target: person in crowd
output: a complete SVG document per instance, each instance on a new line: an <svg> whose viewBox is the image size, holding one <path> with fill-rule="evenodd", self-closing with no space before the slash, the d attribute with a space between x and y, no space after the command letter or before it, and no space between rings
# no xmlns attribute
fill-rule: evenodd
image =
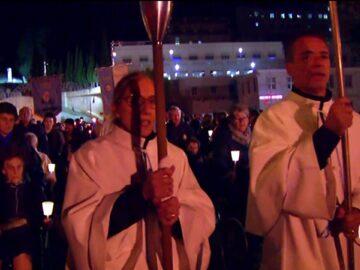
<svg viewBox="0 0 360 270"><path fill-rule="evenodd" d="M245 222L246 209L249 180L249 163L248 150L251 137L251 132L249 126L249 110L247 106L243 104L235 104L232 108L228 118L218 127L217 132L213 135L212 144L212 150L209 155L209 171L210 173L212 198L218 205L220 212L225 215L237 218L243 225ZM231 151L236 150L240 152L239 159L236 163L232 160Z"/></svg>
<svg viewBox="0 0 360 270"><path fill-rule="evenodd" d="M46 193L48 198L53 198L53 188L56 182L56 176L54 172L50 172L49 170L49 166L52 162L48 156L48 155L38 150L38 140L35 134L28 131L25 135L25 140L27 144L31 145L40 160L41 164L41 167L45 175L46 181L48 182L46 186Z"/></svg>
<svg viewBox="0 0 360 270"><path fill-rule="evenodd" d="M179 107L175 106L171 106L168 111L169 122L168 122L166 126L167 132L167 139L172 143L185 150L187 139L195 135L194 132L188 124L182 120L182 113Z"/></svg>
<svg viewBox="0 0 360 270"><path fill-rule="evenodd" d="M360 131L360 117L352 108L350 100L346 97L332 100L332 94L327 88L330 71L330 52L325 38L316 33L301 33L284 43L287 73L293 78L293 88L285 99L271 106L260 115L255 125L250 149L251 181L249 195L246 227L249 232L264 237L261 269L277 269L282 270L293 269L340 269L335 246L335 236L340 238L340 245L345 259L347 252L345 238L354 239L358 236L358 230L360 222L360 145L359 141ZM346 212L344 206L344 170L340 140L347 129L349 136L349 148L352 185L352 208ZM355 244L355 269L360 269L359 247Z"/></svg>
<svg viewBox="0 0 360 270"><path fill-rule="evenodd" d="M18 134L14 133L14 127L18 117L18 115L16 107L12 104L8 102L1 102L0 105L0 163L2 162L3 158L8 151L11 146L11 145L20 143L20 139L18 138Z"/></svg>
<svg viewBox="0 0 360 270"><path fill-rule="evenodd" d="M171 226L172 230L171 237L173 248L173 261L174 269L207 269L210 253L208 238L214 229L215 217L212 203L197 182L191 170L184 152L173 144L167 142L167 157L159 163L157 157L157 148L156 135L153 131L156 107L154 82L144 73L136 72L124 76L114 89L113 107L114 117L114 126L110 133L88 142L74 154L71 162L63 210L63 223L69 243L73 265L71 269L161 269L162 252L160 227Z"/></svg>
<svg viewBox="0 0 360 270"><path fill-rule="evenodd" d="M29 145L27 145L24 138L24 134L15 131L15 122L17 118L17 111L16 107L12 104L7 102L2 102L0 105L0 163L5 155L13 145L17 145L22 148L26 156L25 161L25 173L28 175L29 179L43 188L45 187L46 183L43 171L41 167L41 160L37 156L34 149Z"/></svg>
<svg viewBox="0 0 360 270"><path fill-rule="evenodd" d="M31 132L35 134L38 138L39 146L40 151L47 153L47 146L46 142L45 133L41 125L37 125L36 121L32 123L33 115L31 108L25 106L20 109L19 114L19 123L15 125L15 134L16 132L18 137L23 138L27 132Z"/></svg>
<svg viewBox="0 0 360 270"><path fill-rule="evenodd" d="M211 137L209 134L209 130L214 130L212 114L206 113L203 117L201 124L201 128L198 135L198 139L200 140L200 146L201 146L200 150L204 155L208 155L208 154L210 151L210 143L212 138Z"/></svg>
<svg viewBox="0 0 360 270"><path fill-rule="evenodd" d="M206 160L204 155L201 153L200 148L201 148L200 141L194 136L193 136L189 138L186 148L186 153L188 158L189 164L201 187L205 190L207 190L206 186L205 171L205 164Z"/></svg>
<svg viewBox="0 0 360 270"><path fill-rule="evenodd" d="M82 132L79 128L75 127L75 123L73 119L69 118L65 120L65 130L64 134L66 146L65 150L67 154L67 162L70 162L71 157L74 152L78 150L85 141L85 140L84 136Z"/></svg>
<svg viewBox="0 0 360 270"><path fill-rule="evenodd" d="M43 224L42 202L45 198L40 187L36 184L26 180L24 172L24 157L21 149L13 145L6 154L1 164L2 176L0 183L0 269L2 264L12 263L14 270L22 270L39 269L39 242L40 228Z"/></svg>

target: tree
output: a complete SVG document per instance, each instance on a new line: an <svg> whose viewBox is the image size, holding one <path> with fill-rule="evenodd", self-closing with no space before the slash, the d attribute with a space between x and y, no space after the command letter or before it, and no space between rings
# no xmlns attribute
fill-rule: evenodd
<svg viewBox="0 0 360 270"><path fill-rule="evenodd" d="M32 35L30 31L26 30L25 33L21 39L18 46L17 51L17 68L21 75L27 79L29 78L33 60L33 52L34 52Z"/></svg>

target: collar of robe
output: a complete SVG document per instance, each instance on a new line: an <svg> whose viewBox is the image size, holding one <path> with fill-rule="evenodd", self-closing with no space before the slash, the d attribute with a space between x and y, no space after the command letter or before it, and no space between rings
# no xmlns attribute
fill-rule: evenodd
<svg viewBox="0 0 360 270"><path fill-rule="evenodd" d="M140 149L145 150L149 142L155 138L156 138L156 132L152 131L148 136L143 139L145 139L143 144L142 147L139 146L141 141L140 137L139 137L136 135L128 133L132 136L132 144L134 149ZM119 119L115 119L114 122L115 125L122 129L123 129L121 122Z"/></svg>
<svg viewBox="0 0 360 270"><path fill-rule="evenodd" d="M303 97L316 101L320 101L319 109L322 110L324 102L327 102L331 100L332 96L332 92L328 89L326 89L326 93L325 96L318 96L309 94L304 92L298 88L294 86L293 85L292 91L297 94Z"/></svg>

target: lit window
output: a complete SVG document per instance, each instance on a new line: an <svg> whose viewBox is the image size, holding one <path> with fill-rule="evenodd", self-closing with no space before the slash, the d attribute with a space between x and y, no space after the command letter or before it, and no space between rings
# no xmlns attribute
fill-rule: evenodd
<svg viewBox="0 0 360 270"><path fill-rule="evenodd" d="M285 19L285 13L281 13L281 18L284 19Z"/></svg>
<svg viewBox="0 0 360 270"><path fill-rule="evenodd" d="M255 24L256 27L259 27L259 23L257 21Z"/></svg>
<svg viewBox="0 0 360 270"><path fill-rule="evenodd" d="M256 16L257 18L259 14L256 10L254 13L255 18Z"/></svg>
<svg viewBox="0 0 360 270"><path fill-rule="evenodd" d="M269 17L270 15L270 19L274 19L275 18L275 14L274 13L270 13Z"/></svg>
<svg viewBox="0 0 360 270"><path fill-rule="evenodd" d="M205 59L208 60L213 60L214 58L214 56L212 55L205 55Z"/></svg>
<svg viewBox="0 0 360 270"><path fill-rule="evenodd" d="M329 32L333 31L332 30L330 26L329 28Z"/></svg>
<svg viewBox="0 0 360 270"><path fill-rule="evenodd" d="M251 64L250 65L252 69L254 69L256 65L256 63L255 62L251 62Z"/></svg>
<svg viewBox="0 0 360 270"><path fill-rule="evenodd" d="M312 19L312 14L310 12L308 15L308 19Z"/></svg>
<svg viewBox="0 0 360 270"><path fill-rule="evenodd" d="M318 18L321 19L322 19L323 15L322 17L322 14L318 14Z"/></svg>
<svg viewBox="0 0 360 270"><path fill-rule="evenodd" d="M303 18L302 17L301 14L297 14L296 18L297 17L299 19Z"/></svg>
<svg viewBox="0 0 360 270"><path fill-rule="evenodd" d="M288 14L289 19L293 19L293 14L291 13Z"/></svg>
<svg viewBox="0 0 360 270"><path fill-rule="evenodd" d="M224 60L230 59L230 56L228 55L221 55L221 59Z"/></svg>
<svg viewBox="0 0 360 270"><path fill-rule="evenodd" d="M323 19L328 19L328 15L327 14L323 14Z"/></svg>

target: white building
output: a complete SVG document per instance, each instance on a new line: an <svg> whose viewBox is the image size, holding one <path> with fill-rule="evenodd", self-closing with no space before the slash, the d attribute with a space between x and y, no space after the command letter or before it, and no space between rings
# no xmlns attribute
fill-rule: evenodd
<svg viewBox="0 0 360 270"><path fill-rule="evenodd" d="M282 42L225 42L221 43L163 44L164 77L168 79L167 88L168 103L174 103L179 105L188 113L196 113L225 110L229 110L232 104L236 102L241 102L255 108L263 109L285 97L292 87L292 82L285 69L285 63ZM129 70L144 70L153 68L152 47L150 43L142 42L127 43L112 42L113 63L119 64L124 63L129 65ZM360 86L360 68L345 68L344 73L346 92L353 102L355 110L360 111L360 94L357 90ZM334 76L335 72L332 68L329 88L333 90L335 83Z"/></svg>

